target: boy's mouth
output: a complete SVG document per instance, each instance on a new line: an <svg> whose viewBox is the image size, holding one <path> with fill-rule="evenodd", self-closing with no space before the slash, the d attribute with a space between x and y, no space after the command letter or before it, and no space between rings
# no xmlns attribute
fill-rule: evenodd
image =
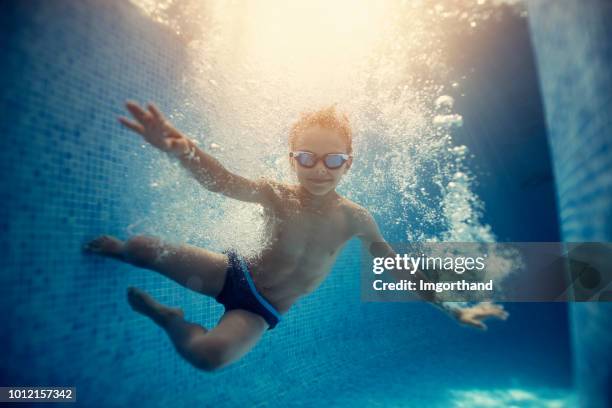
<svg viewBox="0 0 612 408"><path fill-rule="evenodd" d="M329 179L313 179L311 178L308 180L316 184L323 184L333 181Z"/></svg>

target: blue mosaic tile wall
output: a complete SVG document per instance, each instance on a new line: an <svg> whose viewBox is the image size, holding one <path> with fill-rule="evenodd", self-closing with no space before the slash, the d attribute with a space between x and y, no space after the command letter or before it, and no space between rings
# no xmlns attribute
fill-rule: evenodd
<svg viewBox="0 0 612 408"><path fill-rule="evenodd" d="M529 2L531 29L538 62L549 130L549 139L553 156L563 240L569 242L612 242L612 111L611 107L612 83L611 69L612 61L612 27L609 22L612 17L612 3L605 0L593 0L586 2L564 2L552 0ZM612 305L608 303L574 304L571 312L575 355L575 377L581 398L581 406L588 407L612 406Z"/></svg>
<svg viewBox="0 0 612 408"><path fill-rule="evenodd" d="M125 228L147 210L152 197L142 172L147 152L115 122L125 98L156 101L164 109L177 105L186 91L179 85L187 62L184 47L172 33L148 19L126 1L78 1L4 1L0 7L3 52L0 132L4 142L0 152L0 261L0 305L2 312L0 371L1 385L76 385L80 405L91 407L156 406L310 406L350 400L353 406L433 405L449 388L508 387L521 383L532 386L565 386L567 370L564 313L557 305L509 305L513 318L504 324L493 324L489 335L459 327L435 309L423 304L362 304L359 299L359 245L353 241L342 254L330 278L314 294L298 303L275 330L268 333L254 351L237 364L214 374L197 371L178 357L162 331L127 306L124 290L130 285L140 286L164 303L183 307L188 318L210 326L222 312L217 304L152 273L113 261L83 255L79 247L87 239L103 233L124 237Z"/></svg>

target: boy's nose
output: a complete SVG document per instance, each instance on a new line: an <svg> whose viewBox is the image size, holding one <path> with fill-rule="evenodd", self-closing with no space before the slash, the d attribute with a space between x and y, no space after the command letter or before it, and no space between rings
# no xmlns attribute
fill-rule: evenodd
<svg viewBox="0 0 612 408"><path fill-rule="evenodd" d="M323 163L322 162L318 162L315 168L316 173L320 175L324 175L327 174L327 169Z"/></svg>

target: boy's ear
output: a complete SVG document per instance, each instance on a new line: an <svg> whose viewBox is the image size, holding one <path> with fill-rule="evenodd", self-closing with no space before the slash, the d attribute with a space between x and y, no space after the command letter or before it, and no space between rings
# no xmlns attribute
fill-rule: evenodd
<svg viewBox="0 0 612 408"><path fill-rule="evenodd" d="M352 164L352 160L353 160L351 156L347 161L346 164L345 169L345 173L349 170Z"/></svg>
<svg viewBox="0 0 612 408"><path fill-rule="evenodd" d="M289 164L290 168L294 171L292 172L296 172L295 163L295 159L290 156L288 156Z"/></svg>

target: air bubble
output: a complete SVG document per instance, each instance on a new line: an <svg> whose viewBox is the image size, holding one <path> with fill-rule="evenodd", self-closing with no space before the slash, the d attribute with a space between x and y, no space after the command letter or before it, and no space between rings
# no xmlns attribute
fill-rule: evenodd
<svg viewBox="0 0 612 408"><path fill-rule="evenodd" d="M446 115L439 115L435 116L433 120L433 124L437 126L449 128L452 127L461 127L463 124L463 117L458 114L450 114Z"/></svg>
<svg viewBox="0 0 612 408"><path fill-rule="evenodd" d="M437 98L435 102L435 106L437 110L446 109L452 109L454 104L454 100L451 96L447 95L442 95Z"/></svg>

